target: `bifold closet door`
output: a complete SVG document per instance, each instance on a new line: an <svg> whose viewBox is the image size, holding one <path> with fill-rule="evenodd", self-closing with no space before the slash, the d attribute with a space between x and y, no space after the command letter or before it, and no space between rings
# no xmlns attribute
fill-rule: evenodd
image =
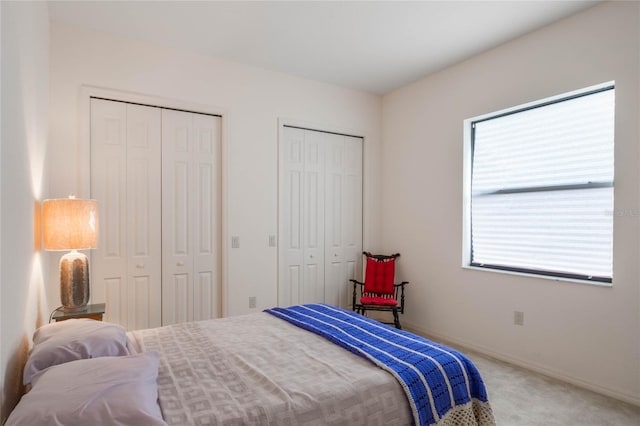
<svg viewBox="0 0 640 426"><path fill-rule="evenodd" d="M324 157L323 132L308 132L302 129L284 127L280 158L280 177L279 246L280 250L279 261L279 282L278 297L280 306L287 306L292 304L320 302L324 300L324 187L325 183L324 172Z"/></svg>
<svg viewBox="0 0 640 426"><path fill-rule="evenodd" d="M329 134L326 136L325 197L325 287L324 302L338 306L345 307L351 304L352 286L348 279L358 279L362 263L362 152L363 144L362 138L341 135Z"/></svg>
<svg viewBox="0 0 640 426"><path fill-rule="evenodd" d="M219 225L220 117L172 110L162 110L162 300L164 325L188 321L220 317L220 306L221 278L219 262Z"/></svg>
<svg viewBox="0 0 640 426"><path fill-rule="evenodd" d="M279 197L279 267L278 302L280 306L302 303L324 302L346 307L350 300L347 296L349 278L357 278L361 267L362 231L362 138L346 136L285 126L282 130L282 138L280 146Z"/></svg>
<svg viewBox="0 0 640 426"><path fill-rule="evenodd" d="M106 302L107 307L105 320L121 324L128 330L161 326L161 201L158 189L161 179L161 114L159 108L149 107L97 99L91 99L91 197L98 201L100 220L99 247L91 252L91 303Z"/></svg>

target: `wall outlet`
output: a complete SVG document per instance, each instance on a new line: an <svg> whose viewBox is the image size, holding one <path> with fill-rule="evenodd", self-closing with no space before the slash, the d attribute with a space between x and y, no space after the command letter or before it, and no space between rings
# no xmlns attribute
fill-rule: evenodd
<svg viewBox="0 0 640 426"><path fill-rule="evenodd" d="M514 324L516 325L523 326L524 324L524 313L521 311L514 311L513 320Z"/></svg>
<svg viewBox="0 0 640 426"><path fill-rule="evenodd" d="M232 236L231 239L231 247L234 248L238 248L240 247L239 236Z"/></svg>
<svg viewBox="0 0 640 426"><path fill-rule="evenodd" d="M269 235L269 247L276 247L276 236L274 235Z"/></svg>
<svg viewBox="0 0 640 426"><path fill-rule="evenodd" d="M256 303L257 301L255 296L251 296L250 298L249 296L249 308L256 308Z"/></svg>

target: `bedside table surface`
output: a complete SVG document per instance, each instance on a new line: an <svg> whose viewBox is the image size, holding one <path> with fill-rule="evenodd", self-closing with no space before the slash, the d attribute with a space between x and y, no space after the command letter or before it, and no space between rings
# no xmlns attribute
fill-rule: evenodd
<svg viewBox="0 0 640 426"><path fill-rule="evenodd" d="M74 312L65 312L61 309L57 310L52 316L52 320L56 320L76 318L81 318L102 316L105 312L105 303L95 304L87 305L87 309L82 311Z"/></svg>

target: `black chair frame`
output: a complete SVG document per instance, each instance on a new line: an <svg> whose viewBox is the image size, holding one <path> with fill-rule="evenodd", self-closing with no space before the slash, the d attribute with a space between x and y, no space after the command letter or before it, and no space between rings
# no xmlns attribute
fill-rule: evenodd
<svg viewBox="0 0 640 426"><path fill-rule="evenodd" d="M354 279L349 279L353 284L352 310L366 317L366 311L391 311L393 315L393 322L388 322L380 321L386 324L393 325L398 329L402 329L399 318L399 314L403 314L405 301L404 287L410 283L406 281L394 284L394 299L399 302L394 306L363 304L359 302L364 293L364 283ZM373 258L377 260L395 259L401 255L399 253L388 255L374 255L368 252L362 252L364 256Z"/></svg>

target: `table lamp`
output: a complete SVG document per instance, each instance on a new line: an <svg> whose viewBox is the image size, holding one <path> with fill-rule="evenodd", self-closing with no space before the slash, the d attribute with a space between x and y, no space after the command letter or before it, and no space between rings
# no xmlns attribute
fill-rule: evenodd
<svg viewBox="0 0 640 426"><path fill-rule="evenodd" d="M76 250L80 250L97 248L98 236L98 212L96 200L80 199L71 196L66 199L54 199L44 200L42 204L42 224L44 249L53 251L70 250L70 252L61 257L59 264L62 308L66 312L77 312L85 310L90 297L88 257Z"/></svg>

